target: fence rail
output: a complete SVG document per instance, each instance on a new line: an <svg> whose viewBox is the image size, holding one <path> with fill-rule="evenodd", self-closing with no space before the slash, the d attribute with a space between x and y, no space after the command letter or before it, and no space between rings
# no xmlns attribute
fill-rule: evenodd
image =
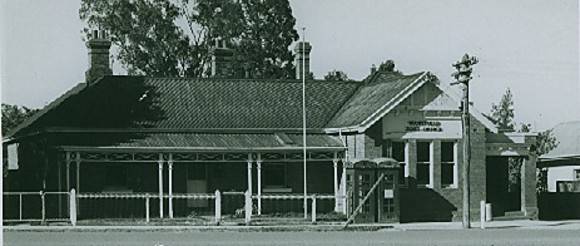
<svg viewBox="0 0 580 246"><path fill-rule="evenodd" d="M37 192L3 192L4 200L5 218L3 218L3 222L32 222L63 221L67 221L69 218L61 217L60 209L56 205L48 208L58 209L58 216L47 217L47 197L58 196L65 196L68 200L69 192L49 191L39 191ZM17 197L18 216L16 218L10 217L10 209L13 208L11 202L13 201L10 197ZM62 198L57 197L57 202L50 204L62 204ZM26 202L27 198L31 198L35 200ZM26 209L22 208L26 205Z"/></svg>
<svg viewBox="0 0 580 246"><path fill-rule="evenodd" d="M7 199L4 201L14 201L9 197L18 197L18 218L4 218L4 222L19 221L39 221L43 222L52 221L70 221L72 225L76 225L77 215L79 212L79 206L78 202L81 200L121 200L138 199L131 204L135 204L139 199L143 199L145 211L145 219L149 223L151 210L150 199L189 200L214 200L214 213L216 225L221 222L222 212L222 202L223 196L228 196L232 197L241 196L245 215L245 220L248 225L251 221L252 213L257 212L261 215L261 210L258 212L253 206L253 201L258 200L259 204L263 201L300 200L304 199L304 194L274 194L270 193L258 195L251 195L247 192L230 191L224 192L217 190L213 193L175 193L171 195L167 194L160 195L156 193L79 193L77 194L73 188L70 192L54 191L47 192L43 191L35 192L4 192L3 194ZM40 207L40 216L33 216L25 218L23 211L23 207L27 205L26 197L35 197L38 196ZM307 194L306 199L311 201L312 222L316 221L317 200L333 200L337 197L331 194ZM47 218L47 211L46 200L47 196L60 196L56 202L51 204L58 204L58 212L59 216L55 217ZM173 209L174 203L169 203L169 217L173 218ZM62 206L69 210L65 213L68 218L62 218L61 213ZM163 218L163 211L162 202L159 203L160 217ZM138 209L137 214L142 213ZM339 195L338 199L342 199Z"/></svg>

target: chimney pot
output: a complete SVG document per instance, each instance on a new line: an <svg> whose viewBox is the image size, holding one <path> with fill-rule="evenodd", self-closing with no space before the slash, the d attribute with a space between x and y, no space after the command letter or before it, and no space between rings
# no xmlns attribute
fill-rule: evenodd
<svg viewBox="0 0 580 246"><path fill-rule="evenodd" d="M304 42L302 41L297 43L294 49L295 53L296 79L302 79L303 71L302 72L304 66L304 72L307 79L310 75L310 54L312 47L309 42Z"/></svg>
<svg viewBox="0 0 580 246"><path fill-rule="evenodd" d="M112 43L106 37L104 29L100 31L100 37L98 30L93 30L92 35L90 35L89 40L85 43L88 49L89 63L89 67L85 74L86 83L90 83L106 75L112 75L112 71L110 67L109 56L109 49Z"/></svg>
<svg viewBox="0 0 580 246"><path fill-rule="evenodd" d="M219 38L214 39L214 46L210 48L211 62L211 71L210 77L217 78L232 78L234 75L233 63L233 59L234 53L232 49L227 48L226 41Z"/></svg>

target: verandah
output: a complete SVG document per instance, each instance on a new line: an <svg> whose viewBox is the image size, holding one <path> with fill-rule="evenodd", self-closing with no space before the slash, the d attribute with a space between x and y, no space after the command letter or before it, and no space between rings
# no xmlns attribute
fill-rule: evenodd
<svg viewBox="0 0 580 246"><path fill-rule="evenodd" d="M300 175L285 174L285 178L291 178L297 184L302 183L302 154L298 149L247 151L234 150L224 151L195 150L191 149L135 148L110 148L67 146L60 148L63 154L59 174L59 190L63 191L75 188L78 194L79 208L80 218L92 207L99 207L97 200L120 199L119 203L130 204L130 198L150 198L155 200L155 204L151 206L152 211L158 211L161 219L167 214L169 218L185 215L182 208L205 207L209 210L214 209L209 201L215 190L221 190L222 194L237 197L238 203L229 207L242 208L244 191L248 191L253 196L255 213L259 215L264 211L272 211L278 208L271 208L274 200L283 199L285 203L292 203L302 209L301 202L304 197L300 186L286 182L276 187L264 185L264 181L280 179L274 172L263 171L269 167L282 167ZM307 180L311 187L307 187L308 194L307 199L313 200L314 195L319 199L330 199L334 211L341 210L340 205L344 196L339 191L339 174L344 173L342 164L343 148L309 147L307 154L308 171L312 171ZM96 173L90 171L92 167L104 165L110 166L131 165L145 167L150 175L157 168L157 180L145 180L146 185L136 189L124 187L95 188L93 183L83 182L83 175L87 181ZM232 186L239 186L232 189L225 188L221 182L212 177L213 172L206 171L206 183L192 182L188 184L183 172L194 166L221 167L220 175L226 166L231 174L223 178ZM67 202L59 201L59 212L67 207ZM138 211L144 209L142 203L133 201ZM232 208L226 208L225 212L233 212ZM214 182L207 184L207 177ZM140 178L153 178L149 175ZM114 179L113 175L105 179ZM156 185L156 192L151 188ZM238 175L231 175L232 171ZM182 212L175 212L176 208ZM245 176L243 171L245 165Z"/></svg>

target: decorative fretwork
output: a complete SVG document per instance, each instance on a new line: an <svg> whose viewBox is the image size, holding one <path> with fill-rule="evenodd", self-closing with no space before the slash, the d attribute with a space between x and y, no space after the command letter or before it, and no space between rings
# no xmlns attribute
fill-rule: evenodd
<svg viewBox="0 0 580 246"><path fill-rule="evenodd" d="M139 160L151 160L149 161L159 160L159 154L157 153L135 153L134 155L134 159ZM166 159L169 157L164 156L164 159Z"/></svg>
<svg viewBox="0 0 580 246"><path fill-rule="evenodd" d="M248 154L244 153L228 153L224 154L224 159L227 160L231 161L235 160L244 161L242 160L247 160L248 156Z"/></svg>
<svg viewBox="0 0 580 246"><path fill-rule="evenodd" d="M222 154L216 153L200 153L199 156L199 160L211 161L222 160L223 160L223 158Z"/></svg>
<svg viewBox="0 0 580 246"><path fill-rule="evenodd" d="M262 159L265 160L281 160L285 159L285 156L283 154L279 153L262 153L261 156Z"/></svg>
<svg viewBox="0 0 580 246"><path fill-rule="evenodd" d="M313 159L333 159L334 157L334 153L330 152L311 152L310 154L310 158Z"/></svg>
<svg viewBox="0 0 580 246"><path fill-rule="evenodd" d="M103 153L97 153L85 152L81 152L80 155L81 160L93 160L97 161L100 160L104 160L108 159L107 155Z"/></svg>
<svg viewBox="0 0 580 246"><path fill-rule="evenodd" d="M127 160L131 160L133 159L133 155L129 153L112 153L110 154L109 155L109 159L115 161Z"/></svg>
<svg viewBox="0 0 580 246"><path fill-rule="evenodd" d="M178 153L166 152L162 153L156 152L112 152L90 151L67 151L58 153L62 161L66 161L68 155L68 160L72 162L78 160L82 162L150 162L155 163L159 161L160 153L164 162L171 160L175 162L241 162L247 162L248 158L253 161L259 161L257 160L268 161L297 162L303 160L303 152L297 152L278 153L270 152L255 152L251 153L243 152L229 152L231 153L209 152L200 153L192 152ZM327 152L319 151L317 152L308 152L307 155L308 160L315 161L330 161L344 158L344 152Z"/></svg>
<svg viewBox="0 0 580 246"><path fill-rule="evenodd" d="M288 153L287 155L287 159L291 159L302 160L303 158L303 153Z"/></svg>
<svg viewBox="0 0 580 246"><path fill-rule="evenodd" d="M193 153L177 153L173 154L173 160L176 161L193 161L197 160L197 154Z"/></svg>

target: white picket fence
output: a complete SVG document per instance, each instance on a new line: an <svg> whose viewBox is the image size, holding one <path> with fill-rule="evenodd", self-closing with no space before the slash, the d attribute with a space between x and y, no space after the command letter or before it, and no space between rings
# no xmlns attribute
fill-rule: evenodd
<svg viewBox="0 0 580 246"><path fill-rule="evenodd" d="M19 215L17 219L4 219L5 222L18 221L39 221L43 222L52 221L69 221L73 226L77 224L78 206L79 200L83 199L87 200L96 199L143 199L145 210L144 216L147 222L150 222L151 199L169 199L169 201L175 199L214 200L214 223L218 226L222 221L222 195L244 195L244 220L247 225L251 223L253 213L261 214L260 207L258 211L254 211L253 203L255 199L260 205L263 200L304 200L303 194L272 194L250 195L249 191L243 192L221 192L217 190L213 193L179 193L170 195L164 194L160 197L158 193L83 193L77 194L74 188L69 192L4 192L3 196L15 197L19 197ZM46 219L46 195L63 195L67 197L68 206L68 218L62 218ZM23 218L22 207L23 209L23 196L39 196L41 203L40 214L40 218ZM311 220L314 224L316 221L317 200L334 200L336 196L327 194L309 194L306 198L311 201ZM173 208L170 201L169 211L170 218L173 218ZM163 217L162 207L160 210L160 217Z"/></svg>

